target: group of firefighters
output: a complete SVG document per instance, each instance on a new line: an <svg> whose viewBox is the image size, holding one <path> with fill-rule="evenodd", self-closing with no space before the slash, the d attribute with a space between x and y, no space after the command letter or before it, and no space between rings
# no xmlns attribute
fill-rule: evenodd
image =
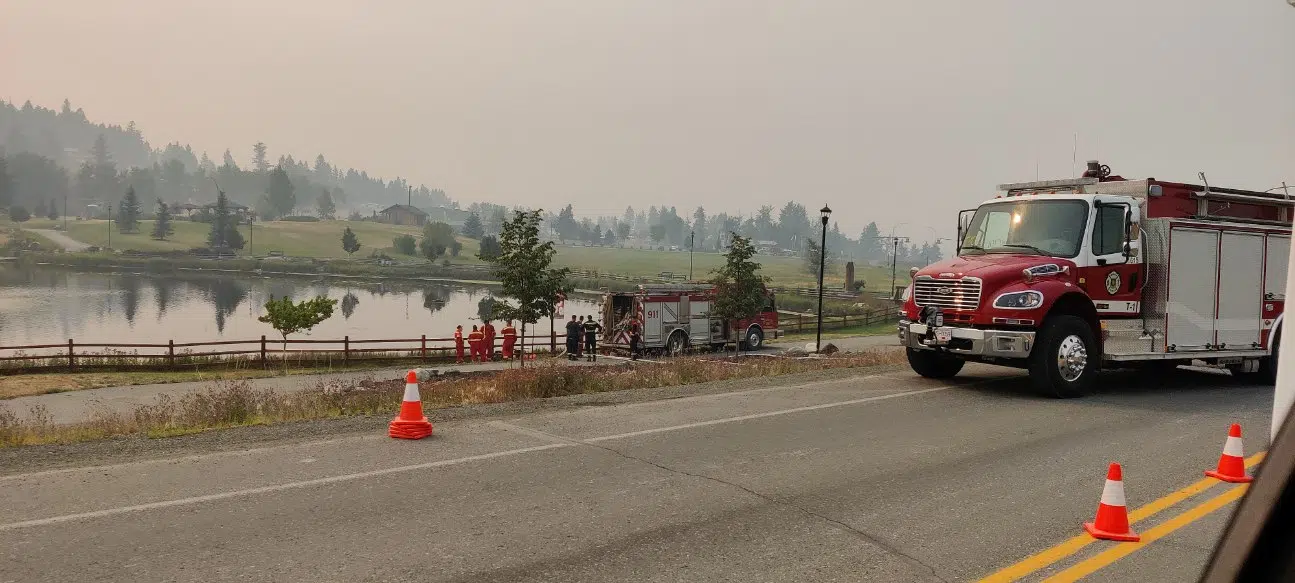
<svg viewBox="0 0 1295 583"><path fill-rule="evenodd" d="M457 325L454 334L457 362L462 364L466 359L471 362L485 362L493 360L496 334L496 329L492 322L486 321L481 326L473 325L465 340L463 325ZM591 362L597 360L597 339L603 328L592 315L581 318L573 315L566 326L567 357L572 360L583 358ZM502 337L502 359L513 360L518 333L511 320L498 332ZM640 345L640 331L637 319L631 317L628 323L632 359L637 359ZM465 344L469 353L465 355Z"/></svg>
<svg viewBox="0 0 1295 583"><path fill-rule="evenodd" d="M467 344L470 351L469 360L473 362L484 362L493 360L496 334L496 329L492 322L487 321L481 326L473 325L471 331L467 337ZM503 339L502 346L502 358L507 360L514 358L514 350L517 338L517 330L510 319L499 332ZM457 363L463 363L465 358L465 339L462 325L457 325L454 335L456 349Z"/></svg>

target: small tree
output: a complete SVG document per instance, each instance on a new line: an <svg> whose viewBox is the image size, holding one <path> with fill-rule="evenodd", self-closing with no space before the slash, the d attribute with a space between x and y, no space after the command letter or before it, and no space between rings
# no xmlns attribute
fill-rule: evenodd
<svg viewBox="0 0 1295 583"><path fill-rule="evenodd" d="M48 212L48 208L44 199L40 199L35 206L32 211L35 216L40 217L45 216Z"/></svg>
<svg viewBox="0 0 1295 583"><path fill-rule="evenodd" d="M335 219L336 207L330 192L327 188L323 188L316 201L316 208L318 216L323 219L330 220Z"/></svg>
<svg viewBox="0 0 1295 583"><path fill-rule="evenodd" d="M803 256L805 271L816 278L819 276L820 264L822 260L822 250L819 244L815 241L807 239Z"/></svg>
<svg viewBox="0 0 1295 583"><path fill-rule="evenodd" d="M119 231L123 233L133 233L138 230L140 213L141 213L140 203L136 192L133 186L129 186L119 206L118 215L116 218Z"/></svg>
<svg viewBox="0 0 1295 583"><path fill-rule="evenodd" d="M492 312L495 317L522 321L521 337L525 337L527 323L535 324L542 317L553 317L559 295L571 291L567 280L568 268L553 269L550 265L556 252L552 241L540 243L539 230L542 210L528 211L514 211L514 219L504 222L499 240L500 253L490 262L502 288L501 295L504 299L496 301Z"/></svg>
<svg viewBox="0 0 1295 583"><path fill-rule="evenodd" d="M733 233L730 246L725 255L725 265L712 271L713 275L710 281L715 288L715 298L710 308L711 316L727 322L755 317L765 304L765 287L769 279L759 274L760 264L752 260L756 252L749 239ZM737 330L731 330L736 339ZM735 359L737 355L737 347L735 347Z"/></svg>
<svg viewBox="0 0 1295 583"><path fill-rule="evenodd" d="M413 255L418 252L416 239L411 235L406 234L393 238L393 246L396 251L405 255Z"/></svg>
<svg viewBox="0 0 1295 583"><path fill-rule="evenodd" d="M31 219L31 213L24 207L20 205L13 205L9 210L10 219L16 222L24 222Z"/></svg>
<svg viewBox="0 0 1295 583"><path fill-rule="evenodd" d="M501 248L497 237L493 236L484 236L480 241L480 248L477 257L485 261L490 261L498 257L501 252Z"/></svg>
<svg viewBox="0 0 1295 583"><path fill-rule="evenodd" d="M285 351L287 335L299 332L308 332L315 326L331 317L338 300L320 296L294 304L290 297L285 296L278 300L271 296L265 307L266 313L258 318L259 322L268 323L281 334Z"/></svg>
<svg viewBox="0 0 1295 583"><path fill-rule="evenodd" d="M170 211L167 205L159 198L156 204L158 204L156 216L152 232L152 238L158 240L164 240L174 233Z"/></svg>
<svg viewBox="0 0 1295 583"><path fill-rule="evenodd" d="M462 234L466 237L477 239L481 238L484 234L484 230L482 222L478 214L473 212L466 219L462 229Z"/></svg>
<svg viewBox="0 0 1295 583"><path fill-rule="evenodd" d="M448 224L441 222L433 222L425 225L423 231L423 236L418 245L420 253L429 260L434 260L440 257L458 243L454 236L453 230Z"/></svg>
<svg viewBox="0 0 1295 583"><path fill-rule="evenodd" d="M57 220L61 216L58 211L57 202L52 200L49 206L47 218L50 220Z"/></svg>
<svg viewBox="0 0 1295 583"><path fill-rule="evenodd" d="M360 250L361 246L356 235L350 227L346 227L342 235L342 247L349 255L353 256L354 253Z"/></svg>

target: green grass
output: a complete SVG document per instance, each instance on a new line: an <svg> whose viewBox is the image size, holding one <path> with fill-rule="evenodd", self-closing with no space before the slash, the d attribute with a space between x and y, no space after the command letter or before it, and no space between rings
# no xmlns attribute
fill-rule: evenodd
<svg viewBox="0 0 1295 583"><path fill-rule="evenodd" d="M893 319L866 326L853 326L823 331L823 339L862 336L883 336L894 335L896 328L896 323ZM786 334L776 342L789 342L815 340L816 334L813 330L809 332Z"/></svg>
<svg viewBox="0 0 1295 583"><path fill-rule="evenodd" d="M367 258L375 251L380 251L399 261L422 262L422 258L400 255L392 247L392 238L405 234L420 236L421 228L371 222L338 220L314 222L258 222L250 239L251 251L261 257L274 250L291 257L342 259L348 257L341 247L341 234L349 226L356 234L362 246L354 258ZM689 275L690 259L688 252L558 245L554 262L555 266L612 274L654 278L664 271L684 276ZM182 251L206 246L209 224L180 220L173 221L175 233L165 241L151 239L153 221L141 221L138 233L122 233L114 227L111 236L111 248L118 250L132 250L145 252ZM815 278L807 272L803 260L797 257L757 256L764 273L780 286L813 286ZM109 247L108 223L102 220L68 221L68 236L76 240L101 247ZM723 255L715 252L698 252L693 255L692 275L697 279L704 279L725 261ZM864 280L868 290L884 290L890 285L890 271L884 268L858 267L856 277ZM460 238L463 248L459 257L450 258L452 264L477 264L482 262L475 257L479 247L477 240ZM34 219L21 226L28 228L55 228L63 223L44 219ZM827 286L839 288L843 282L844 268L840 268L826 278ZM248 242L248 227L244 225L239 228ZM247 255L250 250L246 247L240 254ZM898 279L907 280L906 272Z"/></svg>

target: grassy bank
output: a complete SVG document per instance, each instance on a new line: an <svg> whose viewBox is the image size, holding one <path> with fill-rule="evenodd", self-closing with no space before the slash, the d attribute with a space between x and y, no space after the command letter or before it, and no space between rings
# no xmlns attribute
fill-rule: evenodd
<svg viewBox="0 0 1295 583"><path fill-rule="evenodd" d="M138 407L130 413L100 412L83 423L56 426L48 412L39 406L22 413L0 406L0 447L73 442L133 435L164 437L239 426L362 415L391 415L398 411L403 391L403 382L393 379L379 381L319 382L304 391L288 393L254 389L241 381L221 381L205 392L189 394L177 399L162 395L155 403ZM430 409L619 390L674 386L732 379L776 376L827 369L856 368L899 363L899 351L879 351L812 359L748 358L737 362L708 357L677 358L661 363L602 367L594 369L547 364L521 369L512 369L486 375L458 376L422 383L420 389L424 407Z"/></svg>
<svg viewBox="0 0 1295 583"><path fill-rule="evenodd" d="M823 339L829 339L863 336L893 336L896 332L896 322L889 320L866 326L854 326L823 331ZM812 341L816 339L816 332L808 332L787 334L775 342L780 343Z"/></svg>
<svg viewBox="0 0 1295 583"><path fill-rule="evenodd" d="M250 246L239 252L242 257L264 256L273 251L292 257L327 260L330 269L348 269L336 264L353 263L341 247L341 234L347 226L354 231L362 246L353 259L367 258L375 251L384 253L398 262L413 267L431 267L424 258L398 254L392 247L393 238L400 235L420 236L420 228L363 221L334 220L314 222L279 221L255 223L250 234L247 224L239 227ZM554 266L641 278L654 278L664 272L685 276L691 271L696 279L705 278L724 261L721 253L699 251L691 255L685 251L558 245ZM150 253L183 252L206 246L209 224L180 220L174 221L175 234L165 241L151 239L153 220L141 221L138 233L124 234L113 227L110 246L116 250ZM800 257L759 256L763 272L779 286L811 286L816 282ZM68 221L67 235L77 241L101 247L109 247L109 224L102 220ZM885 290L890 284L889 269L859 266L856 277L865 281L868 289ZM460 237L463 249L458 257L448 258L450 270L457 266L478 266L483 263L475 257L480 245L476 240ZM63 222L44 219L34 219L20 225L24 228L61 228ZM839 287L843 283L844 265L832 271L826 279L828 286ZM184 257L169 257L158 261L178 262ZM58 249L50 243L45 248Z"/></svg>
<svg viewBox="0 0 1295 583"><path fill-rule="evenodd" d="M336 367L310 367L283 369L242 368L226 370L135 371L57 372L0 376L0 401L25 396L68 392L106 387L189 382L211 382L274 377L307 375L346 371L362 371L389 366L388 364L370 364L366 363L343 369Z"/></svg>

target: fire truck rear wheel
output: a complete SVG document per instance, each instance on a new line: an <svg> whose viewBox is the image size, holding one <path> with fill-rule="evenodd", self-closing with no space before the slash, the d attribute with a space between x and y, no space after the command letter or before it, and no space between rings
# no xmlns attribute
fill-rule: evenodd
<svg viewBox="0 0 1295 583"><path fill-rule="evenodd" d="M930 350L906 348L908 362L913 371L926 378L939 379L951 378L957 375L965 364L963 360Z"/></svg>
<svg viewBox="0 0 1295 583"><path fill-rule="evenodd" d="M1057 398L1073 398L1082 396L1087 393L1094 383L1097 372L1098 355L1092 330L1086 321L1078 317L1067 315L1048 317L1039 333L1028 360L1031 381L1034 387L1044 393Z"/></svg>
<svg viewBox="0 0 1295 583"><path fill-rule="evenodd" d="M684 333L680 331L677 331L671 335L666 346L666 354L669 356L679 356L683 354L686 348L686 337Z"/></svg>
<svg viewBox="0 0 1295 583"><path fill-rule="evenodd" d="M758 328L752 327L747 331L746 336L742 343L742 348L750 351L759 350L763 345L763 336L762 331Z"/></svg>

